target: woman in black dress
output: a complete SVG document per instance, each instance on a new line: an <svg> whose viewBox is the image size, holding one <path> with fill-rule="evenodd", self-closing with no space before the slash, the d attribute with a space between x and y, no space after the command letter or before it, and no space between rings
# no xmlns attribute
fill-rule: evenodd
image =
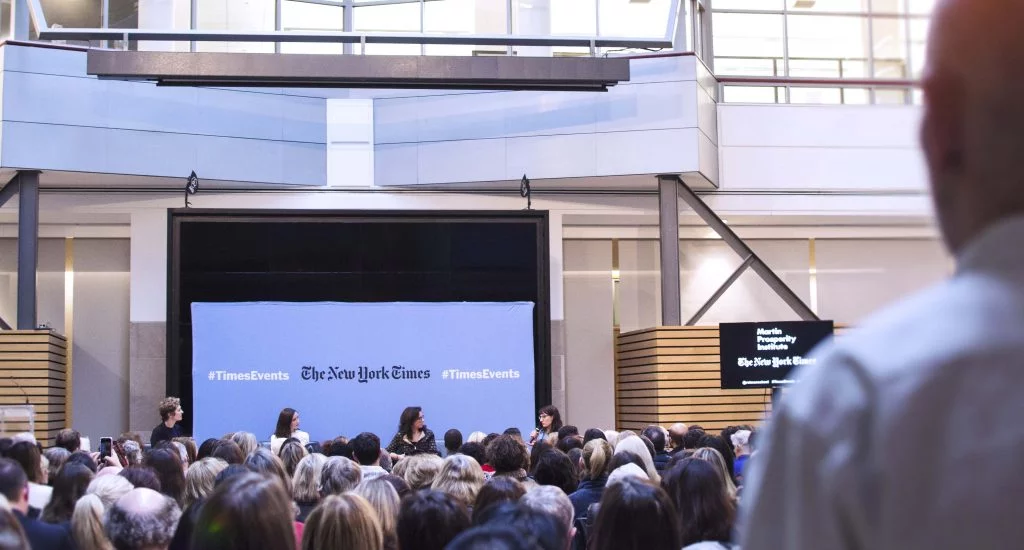
<svg viewBox="0 0 1024 550"><path fill-rule="evenodd" d="M426 428L422 407L414 406L405 408L400 418L400 422L398 431L386 449L393 460L398 460L406 456L430 453L440 455L436 447L434 432Z"/></svg>

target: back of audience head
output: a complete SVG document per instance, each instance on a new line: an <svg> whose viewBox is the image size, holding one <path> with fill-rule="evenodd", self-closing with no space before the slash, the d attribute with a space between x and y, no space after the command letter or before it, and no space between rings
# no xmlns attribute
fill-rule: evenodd
<svg viewBox="0 0 1024 550"><path fill-rule="evenodd" d="M182 510L188 509L197 502L205 500L214 489L217 475L227 467L227 463L219 459L209 457L200 460L191 465L186 474Z"/></svg>
<svg viewBox="0 0 1024 550"><path fill-rule="evenodd" d="M214 486L215 489L232 478L245 474L252 473L252 472L248 467L238 464L230 464L219 473L218 473L215 479Z"/></svg>
<svg viewBox="0 0 1024 550"><path fill-rule="evenodd" d="M160 492L172 498L179 506L183 501L185 489L185 478L183 465L179 454L173 446L165 446L150 450L144 460L144 464L155 471L160 481Z"/></svg>
<svg viewBox="0 0 1024 550"><path fill-rule="evenodd" d="M53 479L58 471L66 462L71 453L62 447L52 447L43 451L43 455L48 459L48 466L47 479Z"/></svg>
<svg viewBox="0 0 1024 550"><path fill-rule="evenodd" d="M452 428L446 431L444 435L444 445L448 454L455 454L463 444L463 434L457 429Z"/></svg>
<svg viewBox="0 0 1024 550"><path fill-rule="evenodd" d="M351 490L358 485L362 478L361 468L353 460L338 456L327 458L322 470L319 491L322 499L333 494L340 494Z"/></svg>
<svg viewBox="0 0 1024 550"><path fill-rule="evenodd" d="M57 434L55 438L55 446L65 449L72 453L81 449L81 438L80 433L72 429L62 429Z"/></svg>
<svg viewBox="0 0 1024 550"><path fill-rule="evenodd" d="M384 538L384 547L390 549L396 549L398 544L397 535L397 527L401 498L394 485L383 476L363 481L355 488L353 492L365 498L376 512Z"/></svg>
<svg viewBox="0 0 1024 550"><path fill-rule="evenodd" d="M0 494L13 506L15 506L24 499L27 499L28 485L28 479L23 468L15 461L9 458L3 457L0 460Z"/></svg>
<svg viewBox="0 0 1024 550"><path fill-rule="evenodd" d="M539 439L529 450L529 461L525 468L532 471L532 469L539 459L540 455L544 452L556 448L544 439Z"/></svg>
<svg viewBox="0 0 1024 550"><path fill-rule="evenodd" d="M481 514L480 521L480 526L495 525L513 529L524 542L531 548L539 550L564 550L569 547L571 528L563 525L557 517L546 510L525 504L522 500L526 498L525 494L519 502L505 502L490 507Z"/></svg>
<svg viewBox="0 0 1024 550"><path fill-rule="evenodd" d="M582 449L584 445L582 438L578 435L571 435L560 439L556 447L560 452L567 453L573 449Z"/></svg>
<svg viewBox="0 0 1024 550"><path fill-rule="evenodd" d="M560 442L563 438L571 436L579 436L579 431L577 427L573 425L564 425L556 430L557 435Z"/></svg>
<svg viewBox="0 0 1024 550"><path fill-rule="evenodd" d="M572 539L575 531L573 526L574 516L573 504L565 493L555 487L547 486L540 486L526 493L518 502L536 511L549 515L557 520L567 541Z"/></svg>
<svg viewBox="0 0 1024 550"><path fill-rule="evenodd" d="M142 450L142 445L132 440L126 440L122 445L128 465L128 466L135 465L141 465L144 458Z"/></svg>
<svg viewBox="0 0 1024 550"><path fill-rule="evenodd" d="M586 430L583 440L584 446L591 441L595 439L599 439L607 441L606 437L604 432L596 428L591 428Z"/></svg>
<svg viewBox="0 0 1024 550"><path fill-rule="evenodd" d="M487 449L493 441L498 438L502 434L493 433L489 433L491 434L486 435L481 442Z"/></svg>
<svg viewBox="0 0 1024 550"><path fill-rule="evenodd" d="M278 455L286 472L289 477L293 476L296 468L298 464L308 453L305 447L299 441L289 441L282 445Z"/></svg>
<svg viewBox="0 0 1024 550"><path fill-rule="evenodd" d="M479 443L483 444L484 441L487 436L488 435L481 431L473 431L466 439L466 443Z"/></svg>
<svg viewBox="0 0 1024 550"><path fill-rule="evenodd" d="M193 531L191 550L289 550L296 547L293 504L277 479L250 472L231 477L220 483L202 507Z"/></svg>
<svg viewBox="0 0 1024 550"><path fill-rule="evenodd" d="M650 481L643 469L634 463L627 463L620 467L613 469L609 475L605 486L606 488L621 482L626 479L638 479Z"/></svg>
<svg viewBox="0 0 1024 550"><path fill-rule="evenodd" d="M615 470L627 464L633 464L639 467L646 475L646 473L642 459L635 453L628 451L618 451L613 454L608 465L608 472L609 474Z"/></svg>
<svg viewBox="0 0 1024 550"><path fill-rule="evenodd" d="M86 493L75 504L71 520L71 533L76 546L80 550L109 550L113 548L104 531L104 524L103 520L105 511L104 504L97 495ZM126 483L123 479L116 476L107 476L100 479L120 479Z"/></svg>
<svg viewBox="0 0 1024 550"><path fill-rule="evenodd" d="M720 431L719 436L729 447L735 456L735 448L731 438L733 434L740 430L740 426L728 426Z"/></svg>
<svg viewBox="0 0 1024 550"><path fill-rule="evenodd" d="M229 439L239 446L243 456L246 457L259 447L258 441L255 435L249 432L234 432Z"/></svg>
<svg viewBox="0 0 1024 550"><path fill-rule="evenodd" d="M73 463L81 465L86 467L94 474L98 471L98 467L94 459L87 452L79 450L72 453L65 462L65 464Z"/></svg>
<svg viewBox="0 0 1024 550"><path fill-rule="evenodd" d="M593 439L584 446L583 453L583 459L586 470L585 471L587 478L595 481L606 476L610 471L610 467L614 452L610 444L605 439Z"/></svg>
<svg viewBox="0 0 1024 550"><path fill-rule="evenodd" d="M631 478L607 487L602 496L589 550L678 550L681 546L681 537L674 507L665 491L649 481Z"/></svg>
<svg viewBox="0 0 1024 550"><path fill-rule="evenodd" d="M704 436L699 443L699 447L709 447L717 450L723 459L726 467L728 478L735 479L734 467L735 455L730 445L725 442L721 437L715 436Z"/></svg>
<svg viewBox="0 0 1024 550"><path fill-rule="evenodd" d="M463 532L447 546L445 550L536 550L521 535L519 531L507 526L489 524L475 527Z"/></svg>
<svg viewBox="0 0 1024 550"><path fill-rule="evenodd" d="M693 454L692 458L707 461L718 473L724 488L729 498L735 499L737 495L737 489L732 479L729 475L727 471L725 462L720 452L716 449L708 447L703 447L696 450Z"/></svg>
<svg viewBox="0 0 1024 550"><path fill-rule="evenodd" d="M87 487L85 494L90 495L94 495L100 500L104 510L108 510L117 500L135 488L126 478L119 476L101 476L93 479Z"/></svg>
<svg viewBox="0 0 1024 550"><path fill-rule="evenodd" d="M422 454L405 458L403 461L407 461L406 467L404 471L404 478L412 490L416 491L430 486L440 472L443 465L443 459L433 454Z"/></svg>
<svg viewBox="0 0 1024 550"><path fill-rule="evenodd" d="M524 469L528 466L529 458L525 445L517 441L513 437L504 435L496 438L486 447L487 461L494 469L497 474L517 472Z"/></svg>
<svg viewBox="0 0 1024 550"><path fill-rule="evenodd" d="M39 518L48 523L62 523L70 520L73 512L75 503L85 492L94 475L86 466L78 463L67 463L58 473L52 482L53 488L51 499L42 512Z"/></svg>
<svg viewBox="0 0 1024 550"><path fill-rule="evenodd" d="M551 449L542 453L533 469L533 478L539 485L556 487L568 495L576 490L578 483L576 471L569 458L565 453L555 449Z"/></svg>
<svg viewBox="0 0 1024 550"><path fill-rule="evenodd" d="M26 441L21 441L14 444L9 448L4 456L14 460L22 467L26 474L29 482L40 484L46 484L46 474L43 470L40 450L37 445L31 443Z"/></svg>
<svg viewBox="0 0 1024 550"><path fill-rule="evenodd" d="M400 550L441 550L460 533L470 526L469 514L465 506L446 494L431 490L422 490L411 494L402 500L400 510L397 530Z"/></svg>
<svg viewBox="0 0 1024 550"><path fill-rule="evenodd" d="M731 442L736 455L738 456L743 455L749 455L751 451L750 439L752 435L752 431L741 429L731 435Z"/></svg>
<svg viewBox="0 0 1024 550"><path fill-rule="evenodd" d="M631 452L641 460L643 469L646 471L650 480L656 483L660 481L660 477L655 468L652 456L650 450L640 437L628 437L619 441L615 448L615 452L618 453L625 451Z"/></svg>
<svg viewBox="0 0 1024 550"><path fill-rule="evenodd" d="M369 432L362 432L351 440L348 445L352 448L353 457L360 465L365 466L375 465L379 463L381 446L379 437Z"/></svg>
<svg viewBox="0 0 1024 550"><path fill-rule="evenodd" d="M504 502L515 502L526 493L525 487L517 480L507 477L497 477L491 479L483 485L478 493L472 512L472 519L474 524L479 524L480 515L488 508L494 505Z"/></svg>
<svg viewBox="0 0 1024 550"><path fill-rule="evenodd" d="M239 445L233 441L229 440L221 440L214 444L213 448L209 456L223 460L230 465L237 464L242 464L247 456Z"/></svg>
<svg viewBox="0 0 1024 550"><path fill-rule="evenodd" d="M482 444L469 442L463 444L458 450L459 455L460 453L473 458L482 466L487 463L486 450Z"/></svg>
<svg viewBox="0 0 1024 550"><path fill-rule="evenodd" d="M732 500L728 498L719 471L706 461L694 458L682 460L666 473L663 486L674 504L679 518L683 546L705 541L729 542L735 517L736 510Z"/></svg>
<svg viewBox="0 0 1024 550"><path fill-rule="evenodd" d="M252 471L270 476L277 479L282 485L290 499L292 495L292 481L291 476L287 473L281 460L269 450L264 448L257 448L245 460L244 465Z"/></svg>
<svg viewBox="0 0 1024 550"><path fill-rule="evenodd" d="M375 511L363 497L352 493L328 496L312 512L305 523L302 539L302 550L340 549L363 550L382 550L384 546L384 538L382 528Z"/></svg>
<svg viewBox="0 0 1024 550"><path fill-rule="evenodd" d="M293 500L301 504L311 504L320 501L319 485L323 468L328 459L324 454L314 453L303 457L296 466L292 479Z"/></svg>
<svg viewBox="0 0 1024 550"><path fill-rule="evenodd" d="M32 550L24 530L16 515L4 505L7 504L6 499L0 498L0 547L4 550Z"/></svg>
<svg viewBox="0 0 1024 550"><path fill-rule="evenodd" d="M642 435L648 439L652 444L656 454L665 452L666 444L666 438L665 431L660 426L652 425L645 428Z"/></svg>
<svg viewBox="0 0 1024 550"><path fill-rule="evenodd" d="M195 440L191 437L177 437L172 440L173 442L182 444L186 449L188 465L190 465L199 460L198 455L198 451Z"/></svg>
<svg viewBox="0 0 1024 550"><path fill-rule="evenodd" d="M702 427L698 425L691 425L681 439L681 444L683 449L694 450L700 446L701 439L703 439L706 435Z"/></svg>
<svg viewBox="0 0 1024 550"><path fill-rule="evenodd" d="M159 492L161 491L161 483L156 471L147 466L139 465L134 465L122 469L118 474L126 479L136 488L147 488Z"/></svg>
<svg viewBox="0 0 1024 550"><path fill-rule="evenodd" d="M200 460L211 456L212 452L220 440L216 438L208 438L200 445L197 451L196 459Z"/></svg>
<svg viewBox="0 0 1024 550"><path fill-rule="evenodd" d="M182 512L173 499L146 488L136 488L124 495L110 508L105 517L105 534L116 550L145 550L165 548L170 544Z"/></svg>
<svg viewBox="0 0 1024 550"><path fill-rule="evenodd" d="M468 508L472 507L475 502L477 494L484 483L484 475L482 469L475 459L465 455L455 454L444 459L442 466L431 485L432 490L443 492L454 498Z"/></svg>
<svg viewBox="0 0 1024 550"><path fill-rule="evenodd" d="M567 454L568 458L569 458L575 472L577 481L583 481L586 470L583 460L583 448L572 448Z"/></svg>

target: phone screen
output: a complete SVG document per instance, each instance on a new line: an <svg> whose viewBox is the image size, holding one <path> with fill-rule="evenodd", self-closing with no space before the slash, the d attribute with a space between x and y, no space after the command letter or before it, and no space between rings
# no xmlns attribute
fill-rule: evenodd
<svg viewBox="0 0 1024 550"><path fill-rule="evenodd" d="M111 456L112 448L112 438L108 437L103 437L100 439L99 452L101 458L105 458Z"/></svg>

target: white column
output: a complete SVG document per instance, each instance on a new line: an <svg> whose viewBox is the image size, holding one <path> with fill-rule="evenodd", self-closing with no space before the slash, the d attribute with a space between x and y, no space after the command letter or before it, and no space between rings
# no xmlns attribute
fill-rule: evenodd
<svg viewBox="0 0 1024 550"><path fill-rule="evenodd" d="M166 321L167 265L167 211L163 209L137 210L131 214L130 247L130 321L134 323L143 322L162 322Z"/></svg>

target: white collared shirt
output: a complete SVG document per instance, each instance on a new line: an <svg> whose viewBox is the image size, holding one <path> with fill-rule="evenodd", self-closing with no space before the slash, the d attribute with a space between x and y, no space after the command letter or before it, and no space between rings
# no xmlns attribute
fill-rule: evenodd
<svg viewBox="0 0 1024 550"><path fill-rule="evenodd" d="M761 450L750 459L741 519L743 550L922 549L1008 548L1024 544L1024 518L1017 506L1024 493L1024 271L1024 216L997 223L962 251L957 274L948 281L880 314L821 354L819 362L782 401L760 443Z"/></svg>

